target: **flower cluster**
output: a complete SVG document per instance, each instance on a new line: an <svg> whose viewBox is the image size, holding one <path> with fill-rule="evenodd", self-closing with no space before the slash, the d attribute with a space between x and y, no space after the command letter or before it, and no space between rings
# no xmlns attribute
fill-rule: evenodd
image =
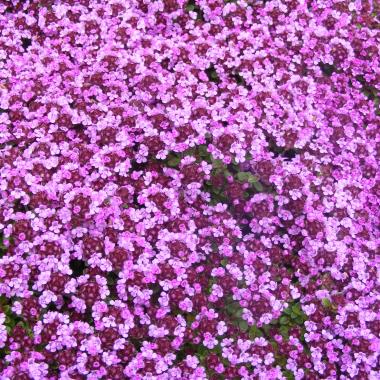
<svg viewBox="0 0 380 380"><path fill-rule="evenodd" d="M194 379L263 379L378 379L380 375L380 328L379 235L380 81L380 10L376 1L344 0L110 0L0 1L0 325L0 379Z"/></svg>

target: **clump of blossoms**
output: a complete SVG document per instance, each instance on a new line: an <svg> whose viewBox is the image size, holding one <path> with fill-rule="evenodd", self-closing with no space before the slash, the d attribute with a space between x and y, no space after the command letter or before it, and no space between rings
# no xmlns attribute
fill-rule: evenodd
<svg viewBox="0 0 380 380"><path fill-rule="evenodd" d="M49 1L0 1L0 325L0 379L268 379L379 379L380 371L379 195L380 114L378 92L380 88L380 10L377 1L341 0L235 0L71 0Z"/></svg>

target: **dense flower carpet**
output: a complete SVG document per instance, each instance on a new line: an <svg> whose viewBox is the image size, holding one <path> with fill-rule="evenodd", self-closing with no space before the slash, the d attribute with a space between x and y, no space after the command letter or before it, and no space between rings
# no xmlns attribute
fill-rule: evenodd
<svg viewBox="0 0 380 380"><path fill-rule="evenodd" d="M104 379L213 380L339 379L378 380L380 376L380 263L379 247L380 183L379 167L380 149L380 3L375 0L190 0L0 0L0 380Z"/></svg>

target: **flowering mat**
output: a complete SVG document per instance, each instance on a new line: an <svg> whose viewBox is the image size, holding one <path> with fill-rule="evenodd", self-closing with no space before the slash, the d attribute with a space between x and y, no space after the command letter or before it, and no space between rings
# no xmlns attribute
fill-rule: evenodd
<svg viewBox="0 0 380 380"><path fill-rule="evenodd" d="M380 71L380 5L377 1L341 0L190 0L0 0L0 380L45 379L157 379L161 380L288 379L380 379L380 261L377 249L379 241Z"/></svg>

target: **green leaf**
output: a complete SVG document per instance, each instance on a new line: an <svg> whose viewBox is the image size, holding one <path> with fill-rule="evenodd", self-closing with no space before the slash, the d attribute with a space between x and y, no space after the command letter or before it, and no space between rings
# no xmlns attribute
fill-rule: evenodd
<svg viewBox="0 0 380 380"><path fill-rule="evenodd" d="M263 332L256 326L252 326L249 330L249 336L252 338L261 337L263 336Z"/></svg>
<svg viewBox="0 0 380 380"><path fill-rule="evenodd" d="M285 359L287 358L281 355L276 355L276 363L282 367L286 366L287 359Z"/></svg>
<svg viewBox="0 0 380 380"><path fill-rule="evenodd" d="M238 173L237 174L237 179L242 182L246 182L248 181L248 177L249 173L247 172L240 172Z"/></svg>
<svg viewBox="0 0 380 380"><path fill-rule="evenodd" d="M219 77L214 66L211 66L205 70L206 75L207 75L209 80L213 82L219 82Z"/></svg>
<svg viewBox="0 0 380 380"><path fill-rule="evenodd" d="M212 79L218 79L218 76L216 71L212 71L210 74Z"/></svg>
<svg viewBox="0 0 380 380"><path fill-rule="evenodd" d="M250 172L248 178L248 183L253 184L258 183L258 178L254 176L253 176Z"/></svg>
<svg viewBox="0 0 380 380"><path fill-rule="evenodd" d="M210 155L210 154L207 150L207 146L205 145L201 145L198 147L199 153L200 155L204 157L209 157Z"/></svg>
<svg viewBox="0 0 380 380"><path fill-rule="evenodd" d="M251 184L254 184L258 182L258 181L257 177L256 177L249 172L241 172L237 173L237 179L242 182L247 182Z"/></svg>
<svg viewBox="0 0 380 380"><path fill-rule="evenodd" d="M331 301L327 298L323 298L322 301L322 305L326 308L330 308L332 306Z"/></svg>
<svg viewBox="0 0 380 380"><path fill-rule="evenodd" d="M167 163L169 167L176 167L178 166L180 162L180 158L178 157L171 157L168 161Z"/></svg>
<svg viewBox="0 0 380 380"><path fill-rule="evenodd" d="M274 326L278 324L279 324L279 319L273 319L270 321L270 325Z"/></svg>
<svg viewBox="0 0 380 380"><path fill-rule="evenodd" d="M226 178L230 176L231 176L231 172L229 172L226 168L226 171L225 169L223 173Z"/></svg>
<svg viewBox="0 0 380 380"><path fill-rule="evenodd" d="M282 316L279 320L281 325L287 325L289 323L289 319L285 316Z"/></svg>
<svg viewBox="0 0 380 380"><path fill-rule="evenodd" d="M241 320L239 323L239 328L244 332L246 332L247 331L249 327L247 322L245 320Z"/></svg>
<svg viewBox="0 0 380 380"><path fill-rule="evenodd" d="M279 330L282 336L287 339L289 338L289 333L288 335L289 329L289 327L284 325L280 327Z"/></svg>
<svg viewBox="0 0 380 380"><path fill-rule="evenodd" d="M302 317L300 316L296 318L295 317L295 322L299 325L303 325L305 321L306 320Z"/></svg>
<svg viewBox="0 0 380 380"><path fill-rule="evenodd" d="M254 182L253 184L255 188L258 192L262 192L264 189L261 183L259 182Z"/></svg>
<svg viewBox="0 0 380 380"><path fill-rule="evenodd" d="M237 308L237 309L234 315L235 315L236 318L239 319L242 317L243 311L238 303Z"/></svg>
<svg viewBox="0 0 380 380"><path fill-rule="evenodd" d="M212 164L214 169L220 169L224 167L226 165L224 165L222 160L218 159L212 159Z"/></svg>
<svg viewBox="0 0 380 380"><path fill-rule="evenodd" d="M196 355L199 359L201 363L204 361L207 356L207 351L205 347L201 344L199 346L198 344Z"/></svg>
<svg viewBox="0 0 380 380"><path fill-rule="evenodd" d="M235 314L237 310L237 308L236 303L232 302L234 303L231 303L227 305L226 306L226 311L230 314Z"/></svg>
<svg viewBox="0 0 380 380"><path fill-rule="evenodd" d="M295 378L293 372L292 372L288 370L285 370L284 369L283 374L286 378L286 379L290 380L294 380Z"/></svg>
<svg viewBox="0 0 380 380"><path fill-rule="evenodd" d="M293 305L292 304L291 310L293 314L294 312L294 314L299 316L304 314L299 304L298 303Z"/></svg>

